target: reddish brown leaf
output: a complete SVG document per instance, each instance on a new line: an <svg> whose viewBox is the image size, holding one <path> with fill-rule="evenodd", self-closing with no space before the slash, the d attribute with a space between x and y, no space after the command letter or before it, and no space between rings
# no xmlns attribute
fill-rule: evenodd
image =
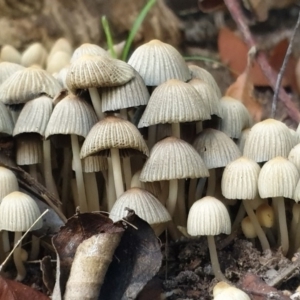
<svg viewBox="0 0 300 300"><path fill-rule="evenodd" d="M224 27L219 31L218 44L219 54L221 59L223 63L227 64L232 71L234 76L238 77L237 76L243 73L247 65L247 61L248 49L247 45L243 42L239 36L238 36L228 28ZM269 64L273 67L275 71L279 71L283 61L286 51L288 44L286 41L281 41L269 54ZM254 86L269 86L269 82L263 73L259 65L255 61L250 70L250 75L253 81ZM283 78L283 86L292 86L292 88L296 88L296 82L295 78L294 69L295 62L293 58L290 58L290 60Z"/></svg>
<svg viewBox="0 0 300 300"><path fill-rule="evenodd" d="M19 282L6 279L0 276L0 300L22 300L26 299L35 300L49 300L50 298L43 294L35 290L34 289Z"/></svg>
<svg viewBox="0 0 300 300"><path fill-rule="evenodd" d="M198 6L201 11L208 13L208 12L212 12L221 8L225 7L223 0L198 0Z"/></svg>

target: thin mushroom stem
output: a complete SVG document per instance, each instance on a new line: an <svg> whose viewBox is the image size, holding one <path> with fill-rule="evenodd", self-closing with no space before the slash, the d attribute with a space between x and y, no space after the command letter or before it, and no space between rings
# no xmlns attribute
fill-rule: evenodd
<svg viewBox="0 0 300 300"><path fill-rule="evenodd" d="M131 181L132 177L131 162L130 156L126 156L128 157L123 157L123 158L124 178L125 182L126 190L130 189Z"/></svg>
<svg viewBox="0 0 300 300"><path fill-rule="evenodd" d="M156 142L156 133L157 127L156 125L152 125L148 127L148 143L147 143L149 150L153 147Z"/></svg>
<svg viewBox="0 0 300 300"><path fill-rule="evenodd" d="M103 120L104 118L104 113L102 111L102 104L97 88L88 88L89 92L92 103L97 116L99 120Z"/></svg>
<svg viewBox="0 0 300 300"><path fill-rule="evenodd" d="M195 196L196 192L197 182L198 178L191 178L189 183L188 200L188 208L190 209L191 205L192 206L196 199Z"/></svg>
<svg viewBox="0 0 300 300"><path fill-rule="evenodd" d="M108 162L108 171L107 190L108 206L108 210L109 212L112 208L116 200L116 192L114 183L114 179L112 162L112 158L110 157L107 158Z"/></svg>
<svg viewBox="0 0 300 300"><path fill-rule="evenodd" d="M274 197L273 199L277 205L278 211L278 218L279 224L280 238L282 249L283 255L286 255L288 251L289 247L289 241L287 225L286 218L285 206L283 197Z"/></svg>
<svg viewBox="0 0 300 300"><path fill-rule="evenodd" d="M36 236L33 233L32 235L32 243L30 255L30 260L36 260L38 257L40 249L40 238Z"/></svg>
<svg viewBox="0 0 300 300"><path fill-rule="evenodd" d="M207 187L206 196L213 196L215 195L216 183L216 173L214 167L213 169L209 169L209 174L208 183Z"/></svg>
<svg viewBox="0 0 300 300"><path fill-rule="evenodd" d="M86 194L85 189L83 174L82 170L82 166L79 154L80 152L78 140L77 136L73 134L71 134L71 138L72 150L73 155L74 169L76 176L76 181L78 193L78 197L80 209L81 212L86 212L88 211Z"/></svg>
<svg viewBox="0 0 300 300"><path fill-rule="evenodd" d="M99 195L96 177L95 171L90 173L83 173L86 190L87 201L88 209L91 212L96 211L100 211L99 199Z"/></svg>
<svg viewBox="0 0 300 300"><path fill-rule="evenodd" d="M240 205L234 221L232 225L232 232L236 230L240 225L242 220L243 220L244 217L246 212L243 203L240 204Z"/></svg>
<svg viewBox="0 0 300 300"><path fill-rule="evenodd" d="M180 123L172 123L172 135L175 136L175 137L180 139Z"/></svg>
<svg viewBox="0 0 300 300"><path fill-rule="evenodd" d="M270 246L266 236L265 233L261 227L253 210L249 202L249 200L245 200L244 199L243 204L248 215L255 229L257 235L260 241L263 251L270 249Z"/></svg>
<svg viewBox="0 0 300 300"><path fill-rule="evenodd" d="M295 228L296 226L295 230L295 234L291 236L294 237L295 237L294 242L293 252L296 252L300 245L300 211L299 209L299 213L297 222Z"/></svg>
<svg viewBox="0 0 300 300"><path fill-rule="evenodd" d="M111 155L113 171L114 182L115 182L116 197L119 198L124 192L123 180L122 176L121 159L120 161L119 149L115 148L111 148L110 151L111 151Z"/></svg>
<svg viewBox="0 0 300 300"><path fill-rule="evenodd" d="M195 198L196 200L202 198L203 191L207 178L205 177L206 178L201 178L198 180L198 184L197 185Z"/></svg>
<svg viewBox="0 0 300 300"><path fill-rule="evenodd" d="M172 217L173 217L176 209L177 200L178 192L178 180L176 179L174 179L169 181L169 194L166 205L169 212L171 216Z"/></svg>
<svg viewBox="0 0 300 300"><path fill-rule="evenodd" d="M217 280L222 281L228 282L226 278L222 272L220 268L220 266L217 254L215 242L214 237L215 236L209 235L207 236L208 244L208 245L212 267L214 274Z"/></svg>
<svg viewBox="0 0 300 300"><path fill-rule="evenodd" d="M13 255L13 257L16 269L17 269L17 275L16 279L17 281L21 281L25 278L26 274L26 270L23 263L21 256L21 251L22 253L21 247L21 243L19 243L19 244L15 249ZM22 235L22 232L15 232L14 239L14 244L18 244L16 243L21 239Z"/></svg>

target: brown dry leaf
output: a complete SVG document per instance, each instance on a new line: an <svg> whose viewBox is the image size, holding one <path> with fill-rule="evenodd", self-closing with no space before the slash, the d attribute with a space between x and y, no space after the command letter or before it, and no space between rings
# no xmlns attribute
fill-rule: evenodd
<svg viewBox="0 0 300 300"><path fill-rule="evenodd" d="M35 290L34 289L19 282L6 279L1 276L0 277L0 300L22 300L26 299L35 300L49 300L50 298L43 294Z"/></svg>
<svg viewBox="0 0 300 300"><path fill-rule="evenodd" d="M206 13L212 12L225 7L223 0L198 0L198 6L200 10Z"/></svg>
<svg viewBox="0 0 300 300"><path fill-rule="evenodd" d="M240 288L246 292L251 295L251 299L254 300L262 300L271 299L268 295L268 294L273 293L273 299L277 299L286 300L291 299L287 296L283 295L283 293L275 288L268 285L263 281L256 275L255 274L247 273L241 280L241 284Z"/></svg>
<svg viewBox="0 0 300 300"><path fill-rule="evenodd" d="M237 76L243 73L246 68L247 64L248 46L241 40L242 39L229 29L224 27L219 31L218 44L218 49L221 60L225 65L226 63L232 71L234 76L238 77ZM283 61L288 45L287 41L281 41L269 54L269 62L272 68L273 67L275 71L279 71ZM255 62L251 65L250 74L251 79L254 86L269 86L269 82L263 73L259 65ZM291 56L285 73L283 77L283 85L286 86L296 87L296 83L294 71L295 61Z"/></svg>
<svg viewBox="0 0 300 300"><path fill-rule="evenodd" d="M240 75L239 75L234 83L230 85L225 94L225 95L236 99L240 101L245 105L249 112L255 122L258 122L262 120L262 116L263 112L262 107L254 96L253 94L254 86L252 82L251 74L249 72L250 68L251 67L247 66L244 72Z"/></svg>
<svg viewBox="0 0 300 300"><path fill-rule="evenodd" d="M59 299L59 295L63 295L65 292L66 283L68 279L75 254L78 247L81 242L99 233L116 233L125 231L120 223L113 223L112 220L100 214L92 213L84 213L82 214L77 214L68 220L67 222L53 238L52 241L54 247L57 253L57 269L56 282L54 292L56 299Z"/></svg>
<svg viewBox="0 0 300 300"><path fill-rule="evenodd" d="M134 225L137 229L130 226L125 230L120 243L115 252L114 259L110 265L106 275L105 280L100 293L99 300L125 300L136 299L138 294L150 279L154 277L159 270L162 262L162 255L159 242L152 229L149 224L140 218L131 210L126 218L128 222Z"/></svg>

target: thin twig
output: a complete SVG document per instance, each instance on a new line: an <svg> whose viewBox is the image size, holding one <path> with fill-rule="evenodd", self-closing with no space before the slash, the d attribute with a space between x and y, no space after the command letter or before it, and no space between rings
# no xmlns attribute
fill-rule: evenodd
<svg viewBox="0 0 300 300"><path fill-rule="evenodd" d="M299 10L298 18L291 37L289 43L284 60L281 67L280 71L278 75L275 88L274 93L272 104L271 117L274 118L276 113L277 103L278 98L279 90L282 80L290 56L292 52L293 45L295 36L300 24L300 12Z"/></svg>
<svg viewBox="0 0 300 300"><path fill-rule="evenodd" d="M246 20L241 9L240 4L238 0L224 0L224 4L225 3L232 17L235 21L239 29L242 34L245 41L249 48L257 45L247 25ZM277 77L277 73L273 70L269 64L265 52L259 51L256 57L256 60L260 67L262 71L268 80L271 87L275 90L276 81ZM279 87L279 91L278 96L283 103L286 107L288 113L291 118L299 124L300 118L300 113L297 108L295 104L292 102L290 97L285 91L282 87Z"/></svg>
<svg viewBox="0 0 300 300"><path fill-rule="evenodd" d="M1 272L3 268L9 259L12 255L15 250L20 244L21 242L25 237L37 223L47 212L48 214L49 209L46 209L35 221L22 236L15 244L13 248L6 258L2 263L0 266L0 272Z"/></svg>

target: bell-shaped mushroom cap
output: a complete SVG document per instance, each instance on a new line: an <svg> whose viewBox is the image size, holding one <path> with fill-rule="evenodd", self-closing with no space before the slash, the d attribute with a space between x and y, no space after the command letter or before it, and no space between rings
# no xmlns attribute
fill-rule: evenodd
<svg viewBox="0 0 300 300"><path fill-rule="evenodd" d="M28 101L23 107L15 125L13 133L14 136L24 133L37 133L44 136L47 125L51 115L53 109L53 105L52 100L50 97L44 95L32 100Z"/></svg>
<svg viewBox="0 0 300 300"><path fill-rule="evenodd" d="M293 138L294 142L294 146L298 144L300 142L300 138L296 131L294 129L290 128L289 129L289 130Z"/></svg>
<svg viewBox="0 0 300 300"><path fill-rule="evenodd" d="M86 137L92 127L97 121L97 117L93 109L87 102L80 98L74 95L70 94L61 100L55 107L53 111L49 121L46 129L45 136L47 138L52 135L59 134L67 135L72 134L81 136Z"/></svg>
<svg viewBox="0 0 300 300"><path fill-rule="evenodd" d="M220 104L222 117L221 126L221 131L225 132L229 137L234 138L240 138L242 130L251 126L250 118L251 118L247 109L241 102L233 98L227 96L222 98L221 99Z"/></svg>
<svg viewBox="0 0 300 300"><path fill-rule="evenodd" d="M142 105L147 105L150 96L146 86L142 78L138 73L138 72L133 69L134 74L134 78L125 84L120 86L114 87L107 87L101 89L102 111L113 111L131 107L134 107Z"/></svg>
<svg viewBox="0 0 300 300"><path fill-rule="evenodd" d="M236 142L237 145L242 153L243 153L246 140L248 137L251 129L249 128L245 128L247 129L242 130L241 136L240 137Z"/></svg>
<svg viewBox="0 0 300 300"><path fill-rule="evenodd" d="M4 197L12 192L17 191L18 191L19 187L18 185L18 181L15 174L10 170L4 167L0 166L0 203Z"/></svg>
<svg viewBox="0 0 300 300"><path fill-rule="evenodd" d="M171 217L166 208L162 205L160 201L147 191L143 189L139 188L131 188L121 195L117 200L113 206L110 213L110 218L115 222L121 219L127 215L127 212L125 208L129 208L135 211L138 216L146 221L151 225L153 224L164 223L170 221Z"/></svg>
<svg viewBox="0 0 300 300"><path fill-rule="evenodd" d="M190 69L192 76L192 78L195 78L203 80L205 82L210 85L215 92L219 99L221 99L222 95L220 90L213 76L206 70L196 65L188 65L189 70Z"/></svg>
<svg viewBox="0 0 300 300"><path fill-rule="evenodd" d="M300 201L300 180L299 180L296 186L293 198L297 203Z"/></svg>
<svg viewBox="0 0 300 300"><path fill-rule="evenodd" d="M126 120L113 116L109 116L95 124L90 131L85 140L81 149L81 159L86 157L97 153L101 155L105 155L107 151L112 148L117 148L121 150L126 153L126 150L136 150L143 153L144 155L148 156L149 151L146 144L137 128L130 122Z"/></svg>
<svg viewBox="0 0 300 300"><path fill-rule="evenodd" d="M211 196L207 196L197 201L191 207L188 215L187 226L187 231L191 236L208 235L217 235L223 233L230 234L231 230L231 223L229 214L225 205L219 200Z"/></svg>
<svg viewBox="0 0 300 300"><path fill-rule="evenodd" d="M18 64L10 62L1 62L0 65L0 84L1 84L12 75L16 72L21 70L25 68L24 67Z"/></svg>
<svg viewBox="0 0 300 300"><path fill-rule="evenodd" d="M200 96L195 89L195 88L188 84L177 79L170 79L157 87L153 92L150 98L147 106L140 120L138 127L149 127L149 126L161 123L178 123L211 119L208 105Z"/></svg>
<svg viewBox="0 0 300 300"><path fill-rule="evenodd" d="M115 59L110 58L106 55L98 56L84 55L79 58L75 61L69 66L66 81L68 88L73 91L79 89L83 89L103 87L110 86L117 86L122 85L126 83L134 77L134 73L131 67L126 63L122 61Z"/></svg>
<svg viewBox="0 0 300 300"><path fill-rule="evenodd" d="M182 81L187 81L191 79L191 75L189 70L184 60L178 51L172 46L168 44L162 42L158 40L153 40L149 42L142 45L135 50L131 56L128 62L133 68L137 70L144 80L147 86L157 86L170 79L178 79Z"/></svg>
<svg viewBox="0 0 300 300"><path fill-rule="evenodd" d="M9 194L3 198L0 207L0 226L1 230L4 230L16 232L23 232L28 230L33 223L37 220L41 213L35 201L28 195L18 191L16 191ZM36 230L42 228L42 219L40 219L34 226L31 230Z"/></svg>
<svg viewBox="0 0 300 300"><path fill-rule="evenodd" d="M11 105L19 104L27 102L38 97L42 94L45 94L53 98L61 89L61 87L57 80L54 77L44 70L34 67L26 68L16 72L1 84L0 89L0 99L4 104Z"/></svg>
<svg viewBox="0 0 300 300"><path fill-rule="evenodd" d="M299 180L299 173L295 165L289 161L285 158L281 157L275 157L267 162L261 169L258 180L258 185L259 193L262 198L276 197L280 197L293 198L295 189L297 184Z"/></svg>
<svg viewBox="0 0 300 300"><path fill-rule="evenodd" d="M70 55L72 55L73 50L71 45L69 41L65 38L60 38L55 41L55 42L52 46L49 53L47 61L51 58L51 56L57 52L62 51Z"/></svg>
<svg viewBox="0 0 300 300"><path fill-rule="evenodd" d="M71 58L71 63L75 62L76 60L85 55L94 56L108 56L107 52L104 49L97 45L88 43L85 43L75 49Z"/></svg>
<svg viewBox="0 0 300 300"><path fill-rule="evenodd" d="M14 126L11 116L6 106L0 101L0 136L7 135L12 135Z"/></svg>
<svg viewBox="0 0 300 300"><path fill-rule="evenodd" d="M273 227L275 220L274 211L273 207L269 205L266 203L262 204L256 209L256 216L261 226L268 228L269 228Z"/></svg>
<svg viewBox="0 0 300 300"><path fill-rule="evenodd" d="M255 124L251 129L249 135L245 143L244 151L244 155L258 162L262 162L267 161L277 156L287 157L292 148L294 144L292 136L287 126L283 123L279 121L272 119L268 119Z"/></svg>
<svg viewBox="0 0 300 300"><path fill-rule="evenodd" d="M251 239L258 237L254 226L249 217L250 216L246 216L246 218L245 216L241 222L241 228L243 233L246 238Z"/></svg>
<svg viewBox="0 0 300 300"><path fill-rule="evenodd" d="M224 133L220 131L213 129L209 128L204 130L199 134L198 134L193 144L194 147L201 156L204 162L208 169L223 167L232 161L240 157L241 153L236 144Z"/></svg>
<svg viewBox="0 0 300 300"><path fill-rule="evenodd" d="M108 165L107 158L102 156L96 155L92 156L90 156L83 159L82 160L82 169L84 173L89 173L103 171L108 169Z"/></svg>
<svg viewBox="0 0 300 300"><path fill-rule="evenodd" d="M291 150L288 156L288 160L292 162L297 168L300 173L300 144L299 144L297 145L291 149Z"/></svg>
<svg viewBox="0 0 300 300"><path fill-rule="evenodd" d="M21 56L20 52L13 47L14 46L8 45L4 45L3 47L2 45L0 56L1 61L5 62L9 62L17 64L20 64L21 60Z"/></svg>
<svg viewBox="0 0 300 300"><path fill-rule="evenodd" d="M22 134L17 136L16 141L17 148L16 155L16 161L18 165L28 165L37 164L42 162L42 144L41 140L39 136L35 134Z"/></svg>
<svg viewBox="0 0 300 300"><path fill-rule="evenodd" d="M228 199L248 199L252 200L256 197L258 190L258 179L260 168L258 164L252 160L246 157L240 157L227 165L223 173L221 185L222 189L222 194Z"/></svg>
<svg viewBox="0 0 300 300"><path fill-rule="evenodd" d="M222 118L222 115L220 105L220 100L219 96L213 88L207 83L203 80L195 78L187 82L190 84L195 88L200 95L204 102L208 104L210 115L214 114Z"/></svg>
<svg viewBox="0 0 300 300"><path fill-rule="evenodd" d="M150 156L144 165L140 177L140 181L154 181L178 179L208 177L209 173L201 157L191 145L180 139L173 137L168 137L155 144L150 153Z"/></svg>
<svg viewBox="0 0 300 300"><path fill-rule="evenodd" d="M26 67L29 67L33 65L38 65L42 67L44 67L47 58L47 54L48 55L46 50L42 44L38 42L31 44L23 53L21 59L21 64Z"/></svg>
<svg viewBox="0 0 300 300"><path fill-rule="evenodd" d="M53 53L50 59L48 60L47 65L46 71L50 73L51 74L58 72L70 63L71 56L70 55L70 54L63 51L60 51Z"/></svg>
<svg viewBox="0 0 300 300"><path fill-rule="evenodd" d="M221 281L222 282L217 283L214 288L213 290L214 300L251 300L249 296L246 293L239 289L232 286L231 286L225 282Z"/></svg>

